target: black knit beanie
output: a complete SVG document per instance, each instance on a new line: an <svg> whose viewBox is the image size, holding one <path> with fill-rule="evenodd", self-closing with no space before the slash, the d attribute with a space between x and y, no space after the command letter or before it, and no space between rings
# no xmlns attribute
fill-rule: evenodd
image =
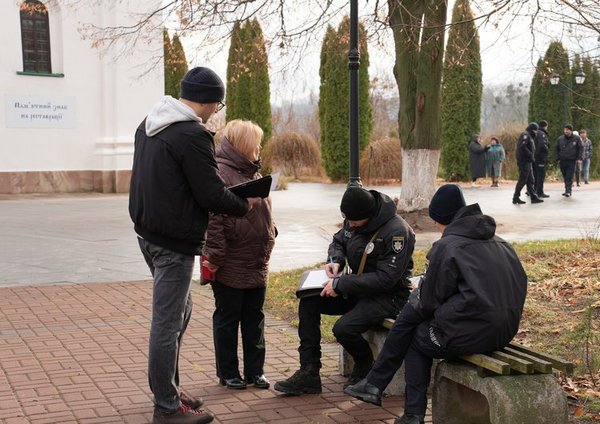
<svg viewBox="0 0 600 424"><path fill-rule="evenodd" d="M536 132L539 128L538 124L534 122L530 122L527 128L528 133L535 130Z"/></svg>
<svg viewBox="0 0 600 424"><path fill-rule="evenodd" d="M440 187L436 192L432 198L429 207L429 216L435 221L441 224L446 225L450 224L459 210L466 205L466 203L462 191L458 185L452 184L447 184Z"/></svg>
<svg viewBox="0 0 600 424"><path fill-rule="evenodd" d="M339 210L344 214L346 219L355 221L373 217L377 211L377 203L375 197L371 192L360 187L349 187L343 195Z"/></svg>
<svg viewBox="0 0 600 424"><path fill-rule="evenodd" d="M181 92L180 97L197 103L201 103L205 104L221 102L224 98L225 88L221 78L215 72L208 68L204 67L195 67L187 72L181 82Z"/></svg>

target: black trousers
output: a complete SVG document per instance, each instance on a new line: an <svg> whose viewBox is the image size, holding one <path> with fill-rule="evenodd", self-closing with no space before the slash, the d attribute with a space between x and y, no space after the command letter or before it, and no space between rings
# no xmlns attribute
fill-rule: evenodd
<svg viewBox="0 0 600 424"><path fill-rule="evenodd" d="M436 343L435 335L430 326L430 321L423 318L410 304L406 304L398 316L373 367L367 377L367 381L384 391L404 361L405 365L405 413L420 415L425 415L427 404L427 391L430 381L433 358L443 358L447 359L456 358L458 354L448 352Z"/></svg>
<svg viewBox="0 0 600 424"><path fill-rule="evenodd" d="M573 178L574 173L576 168L576 160L560 160L560 169L563 176L565 188L565 192L570 194L572 192Z"/></svg>
<svg viewBox="0 0 600 424"><path fill-rule="evenodd" d="M343 315L334 325L333 332L337 340L353 358L356 363L363 363L370 362L373 357L372 352L368 343L361 334L374 326L379 325L384 318L395 318L401 306L398 299L389 295L372 298L344 298L340 296L334 298L315 296L301 298L299 305L299 326L298 333L300 340L299 353L301 365L312 364L320 366L321 352L321 333L320 328L321 314L332 315Z"/></svg>
<svg viewBox="0 0 600 424"><path fill-rule="evenodd" d="M266 288L244 289L236 289L214 281L212 287L215 300L215 310L213 314L213 333L215 352L217 376L224 379L240 377L239 364L237 353L238 347L238 328L241 328L244 370L244 376L248 378L258 375L262 375L265 359L264 316L263 308L265 297Z"/></svg>
<svg viewBox="0 0 600 424"><path fill-rule="evenodd" d="M522 189L525 185L527 188L527 192L532 199L536 194L534 184L534 179L532 165L531 163L524 163L518 165L519 173L519 178L516 185L514 195L515 199L519 197Z"/></svg>
<svg viewBox="0 0 600 424"><path fill-rule="evenodd" d="M534 182L535 192L538 196L544 195L544 183L546 172L546 164L533 164L535 184Z"/></svg>

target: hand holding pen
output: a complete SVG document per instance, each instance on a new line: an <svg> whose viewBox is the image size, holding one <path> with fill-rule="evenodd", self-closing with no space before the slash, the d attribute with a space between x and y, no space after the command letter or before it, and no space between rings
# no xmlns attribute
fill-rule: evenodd
<svg viewBox="0 0 600 424"><path fill-rule="evenodd" d="M334 262L332 257L330 255L329 259L329 263L326 264L325 269L326 273L329 278L334 278L339 276L339 272L340 264Z"/></svg>

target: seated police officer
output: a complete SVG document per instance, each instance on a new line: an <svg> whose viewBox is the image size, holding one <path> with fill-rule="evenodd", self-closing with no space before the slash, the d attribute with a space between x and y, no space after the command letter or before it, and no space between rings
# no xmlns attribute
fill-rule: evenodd
<svg viewBox="0 0 600 424"><path fill-rule="evenodd" d="M329 258L325 269L329 278L319 296L305 297L300 300L299 311L300 369L287 380L277 382L273 388L278 391L294 395L309 393L321 393L321 381L319 373L321 366L320 326L321 314L342 315L332 329L337 340L354 359L355 365L347 384L356 383L366 376L373 363L373 355L368 343L361 335L371 327L380 323L384 318L395 317L408 298L410 284L409 279L413 267L412 254L414 249L415 237L411 227L397 214L394 202L386 195L373 190L368 190L358 187L350 187L343 196L340 208L345 219L342 229L335 234L328 250ZM353 272L338 275L347 263Z"/></svg>
<svg viewBox="0 0 600 424"><path fill-rule="evenodd" d="M482 214L478 204L466 206L462 192L458 186L449 184L440 187L431 200L428 212L442 234L441 239L434 243L427 257L429 265L418 289L413 292L397 318L372 369L364 380L345 388L344 392L358 399L381 406L382 393L405 360L405 415L396 420L395 424L424 424L432 358L456 358L461 355L488 352L501 349L509 343L517 332L527 290L527 277L518 257L510 244L495 235L496 225L494 219Z"/></svg>

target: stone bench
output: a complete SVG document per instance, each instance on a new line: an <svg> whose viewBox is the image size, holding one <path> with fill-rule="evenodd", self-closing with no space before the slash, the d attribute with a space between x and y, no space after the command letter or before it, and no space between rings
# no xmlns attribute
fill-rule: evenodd
<svg viewBox="0 0 600 424"><path fill-rule="evenodd" d="M482 354L466 355L455 361L434 361L433 379L430 387L432 391L433 424L566 424L568 420L568 410L566 396L553 374L553 370L572 373L573 367L572 363L547 354L535 351L516 343L512 343L501 351L496 351L486 355ZM371 330L363 335L369 342L376 358L394 321L386 318L380 328ZM386 395L404 395L404 364L386 390ZM353 365L351 356L340 348L340 372L344 375L349 375Z"/></svg>

